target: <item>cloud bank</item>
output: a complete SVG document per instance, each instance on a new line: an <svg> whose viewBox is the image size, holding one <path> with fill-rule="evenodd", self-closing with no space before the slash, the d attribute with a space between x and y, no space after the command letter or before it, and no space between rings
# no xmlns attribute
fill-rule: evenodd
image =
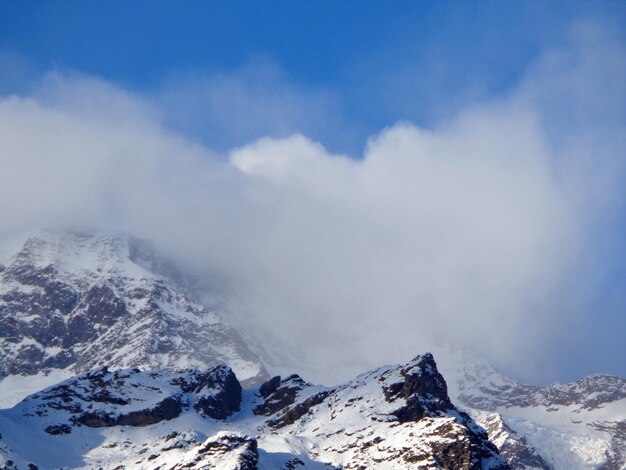
<svg viewBox="0 0 626 470"><path fill-rule="evenodd" d="M541 381L557 367L565 377L603 366L618 372L624 344L604 334L616 325L587 329L605 305L589 301L601 297L603 282L616 265L596 263L607 251L617 253L624 240L619 237L598 248L597 241L607 233L615 233L624 210L625 87L626 61L623 47L592 28L580 27L568 48L545 53L515 90L503 99L467 106L454 117L429 130L401 121L370 137L358 158L334 154L301 133L261 138L221 155L185 132L185 125L166 116L179 103L182 117L196 93L216 106L206 111L219 128L228 128L242 112L259 120L276 118L274 102L239 79L216 78L202 96L202 81L156 96L140 96L93 77L49 72L29 94L6 96L0 101L0 215L2 236L35 226L83 225L120 229L152 239L192 271L218 281L231 296L233 315L259 332L272 332L273 343L265 346L280 364L282 351L293 361L278 366L297 367L297 361L308 363L312 379L331 382L385 361L402 361L423 350L423 343L433 336L461 344L519 376ZM291 89L286 113L278 113L279 127L291 132L292 116L303 116L311 106L319 116L325 113ZM566 365L564 357L576 348L575 341L582 341L592 358L580 366ZM231 131L246 136L255 130L250 119ZM625 326L623 316L609 313L620 328ZM219 113L230 108L231 117Z"/></svg>

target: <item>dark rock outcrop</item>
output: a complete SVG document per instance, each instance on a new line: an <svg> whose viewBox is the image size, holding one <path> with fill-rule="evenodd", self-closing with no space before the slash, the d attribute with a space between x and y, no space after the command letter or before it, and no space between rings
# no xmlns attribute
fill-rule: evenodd
<svg viewBox="0 0 626 470"><path fill-rule="evenodd" d="M399 422L417 421L426 416L432 416L450 411L454 408L447 394L447 387L444 379L437 369L432 354L426 353L425 355L417 357L410 366L401 370L400 374L403 380L383 387L385 399L390 402L394 402L399 399L404 399L405 404L393 412Z"/></svg>
<svg viewBox="0 0 626 470"><path fill-rule="evenodd" d="M220 432L195 447L188 457L171 468L171 470L177 470L188 469L195 470L216 468L220 468L220 464L224 466L224 460L227 458L229 462L228 470L256 470L259 458L256 439L242 433L230 432Z"/></svg>
<svg viewBox="0 0 626 470"><path fill-rule="evenodd" d="M218 366L203 376L198 385L193 391L197 396L194 408L203 415L218 420L223 420L240 410L242 394L242 387L231 369L225 366Z"/></svg>
<svg viewBox="0 0 626 470"><path fill-rule="evenodd" d="M49 434L53 435L57 435L70 434L72 429L69 425L65 424L60 424L58 425L50 425L45 428L44 431Z"/></svg>
<svg viewBox="0 0 626 470"><path fill-rule="evenodd" d="M275 432L300 433L307 429L314 433L322 433L330 442L324 446L324 451L342 455L345 468L370 468L374 465L409 465L416 468L443 468L473 470L488 468L504 470L509 468L483 430L466 414L456 409L448 397L446 384L431 354L417 357L405 366L386 367L360 376L355 380L334 388L316 387L307 383L298 376L291 376L283 380L279 377L274 377L259 388L255 414L269 417L264 423ZM397 427L405 427L407 440L388 439ZM338 430L334 432L323 431L330 427ZM410 441L415 445L404 445Z"/></svg>
<svg viewBox="0 0 626 470"><path fill-rule="evenodd" d="M227 366L217 366L207 370L142 371L137 368L113 371L106 367L101 367L30 396L9 412L13 418L20 416L29 430L38 423L55 443L73 445L64 435L87 436L95 432L107 438L100 446L126 455L120 464L154 468L194 469L217 468L255 469L260 458L256 439L234 430L255 429L261 437L271 434L286 443L304 441L306 448L297 447L298 453L262 453L275 468L296 468L326 461L340 468L445 468L467 470L504 470L509 468L483 430L465 414L455 408L447 396L445 383L431 355L426 354L402 366L388 366L364 374L342 385L331 388L311 385L295 374L284 379L274 378L247 395L253 402L246 402L246 408L259 412L235 414L242 409L242 389L234 373ZM120 426L149 427L137 434L124 429L91 431L87 428L108 428ZM229 429L206 439L225 418ZM147 436L145 442L121 441L119 436ZM181 460L173 467L171 463L174 455ZM193 421L197 429L185 428ZM167 420L167 425L150 427Z"/></svg>
<svg viewBox="0 0 626 470"><path fill-rule="evenodd" d="M86 412L71 420L74 424L81 424L90 427L132 426L140 427L158 423L164 420L169 420L179 417L183 408L181 395L180 396L168 397L158 403L153 407L135 411L113 415L108 414L102 411L90 412Z"/></svg>
<svg viewBox="0 0 626 470"><path fill-rule="evenodd" d="M99 368L33 395L25 413L47 416L50 410L66 412L67 422L47 427L45 431L51 434L58 434L66 432L70 425L93 427L132 426L145 426L176 418L193 403L193 409L209 419L224 420L239 410L241 405L241 386L232 370L225 366L217 366L207 371L199 371L194 369L171 372L166 371L146 372L137 369L121 370L112 372L106 367Z"/></svg>
<svg viewBox="0 0 626 470"><path fill-rule="evenodd" d="M278 376L274 377L260 386L259 391L259 395L264 399L261 404L257 405L253 410L254 414L266 416L272 415L286 408L294 403L299 392L312 385L307 383L299 376L294 374L283 380Z"/></svg>
<svg viewBox="0 0 626 470"><path fill-rule="evenodd" d="M294 423L305 415L311 412L313 407L320 404L330 395L331 391L323 391L308 397L301 402L289 408L277 418L268 420L267 424L272 427L277 429Z"/></svg>
<svg viewBox="0 0 626 470"><path fill-rule="evenodd" d="M239 334L194 298L182 275L147 242L128 235L81 231L43 231L40 235L29 238L0 273L0 380L9 375L32 375L57 369L67 369L69 377L105 364L115 368L142 367L174 367L180 363L189 363L203 367L230 362L245 365L244 370L252 375L241 377L250 382L266 380L267 374L257 358L242 341Z"/></svg>

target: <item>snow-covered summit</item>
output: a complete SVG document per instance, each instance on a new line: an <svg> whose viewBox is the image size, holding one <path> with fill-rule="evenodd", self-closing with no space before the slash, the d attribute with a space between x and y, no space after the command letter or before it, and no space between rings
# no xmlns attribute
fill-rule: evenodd
<svg viewBox="0 0 626 470"><path fill-rule="evenodd" d="M257 386L269 377L259 359L231 326L228 309L217 302L208 307L196 299L180 271L148 242L120 232L45 230L0 244L0 408L14 405L25 396L76 374L84 374L66 383L69 396L41 393L60 411L64 399L80 406L84 413L40 427L42 442L49 442L52 450L63 438L72 440L72 446L92 449L89 455L77 454L74 467L121 461L133 467L136 452L144 452L140 460L147 466L161 461L190 468L203 468L204 463L229 460L235 468L289 468L324 468L326 462L345 467L438 468L438 452L451 452L469 468L478 462L500 466L477 423L484 428L503 456L516 468L540 469L579 468L622 469L626 463L626 379L598 374L570 384L529 385L504 376L486 362L457 347L438 342L423 347L433 351L438 363L427 353L406 364L379 368L337 387L314 386L297 375L272 378L258 389L242 391L241 410L224 421L204 416L193 408L199 398L192 383L219 363L215 373L224 380L230 367L245 386ZM33 428L22 424L45 422L32 397L19 406L34 418L1 429L0 453L7 442L24 437L26 444ZM282 342L261 336L261 346L275 355ZM105 406L98 402L97 388L104 386L115 400ZM132 425L161 417L165 420L146 425L150 433L140 432ZM180 410L165 398L184 396ZM106 424L96 437L87 423ZM250 325L240 321L244 335L251 332ZM108 416L88 414L99 410ZM71 438L63 434L71 426Z"/></svg>
<svg viewBox="0 0 626 470"><path fill-rule="evenodd" d="M51 265L68 279L79 280L83 277L90 278L110 276L116 276L132 279L144 278L149 279L166 279L177 282L181 281L181 274L170 260L164 257L149 240L142 239L121 231L104 231L85 229L64 230L60 229L39 229L23 235L9 240L2 249L4 259L0 261L11 266L15 269L19 266L34 267L41 270Z"/></svg>
<svg viewBox="0 0 626 470"><path fill-rule="evenodd" d="M9 462L21 470L31 463L42 469L63 467L78 468L210 468L240 470L275 469L422 469L445 468L471 470L505 470L509 468L483 430L450 402L443 377L439 374L432 356L425 354L404 365L382 367L336 387L315 386L294 375L283 379L276 377L257 388L243 390L229 367L220 366L207 370L152 371L95 369L32 395L11 409L0 411L0 464Z"/></svg>
<svg viewBox="0 0 626 470"><path fill-rule="evenodd" d="M229 363L243 380L260 380L266 375L263 366L238 335L220 316L197 301L172 263L163 257L150 243L127 234L115 232L45 230L29 237L0 270L0 379L17 375L25 376L48 373L63 370L67 376L99 366L157 368L205 367L218 363Z"/></svg>

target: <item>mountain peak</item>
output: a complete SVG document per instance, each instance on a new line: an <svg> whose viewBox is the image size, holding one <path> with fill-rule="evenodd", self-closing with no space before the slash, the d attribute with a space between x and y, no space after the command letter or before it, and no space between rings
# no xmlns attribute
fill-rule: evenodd
<svg viewBox="0 0 626 470"><path fill-rule="evenodd" d="M71 458L84 459L83 465L113 468L120 465L156 468L226 468L254 470L258 468L294 469L299 468L456 468L470 470L505 470L509 468L487 436L471 419L447 401L439 403L432 393L414 389L409 396L398 396L389 402L385 390L398 380L408 381L418 375L424 380L438 380L439 373L428 357L423 357L419 362L376 369L338 387L330 388L309 384L296 375L272 379L258 388L243 391L233 372L224 365L208 370L144 371L133 369L113 371L103 368L72 378L29 397L12 409L0 411L0 423L7 417L13 424L6 441L13 451L9 456L17 461L37 457L20 438L24 428L39 436L42 446L55 445L46 459L58 466L66 466ZM400 419L393 411L418 404L424 407L425 413ZM417 365L433 365L418 370ZM84 448L74 444L84 442Z"/></svg>
<svg viewBox="0 0 626 470"><path fill-rule="evenodd" d="M44 230L28 237L0 274L0 379L13 374L30 375L64 369L69 374L85 371L97 366L154 368L206 367L218 363L229 363L243 380L259 380L267 376L262 364L218 313L202 305L192 294L172 263L161 255L150 243L123 232L111 232L64 230Z"/></svg>
<svg viewBox="0 0 626 470"><path fill-rule="evenodd" d="M180 275L174 264L163 256L151 242L121 231L101 231L93 229L66 229L41 229L27 236L20 251L12 258L11 263L19 266L28 265L38 268L54 266L57 270L75 274L106 273L124 275L130 277L162 277L180 280Z"/></svg>

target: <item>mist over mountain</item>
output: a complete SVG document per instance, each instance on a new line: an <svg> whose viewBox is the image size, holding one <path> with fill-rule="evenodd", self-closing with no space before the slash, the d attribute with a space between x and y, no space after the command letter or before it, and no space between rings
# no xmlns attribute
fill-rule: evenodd
<svg viewBox="0 0 626 470"><path fill-rule="evenodd" d="M281 337L282 329L263 330L220 283L194 282L149 242L121 232L48 229L35 231L2 246L7 264L0 265L0 409L0 432L0 463L5 468L106 466L195 465L199 468L229 468L225 462L238 462L236 469L311 467L382 465L386 468L526 468L620 468L626 456L622 431L626 410L626 378L597 374L569 384L531 385L507 377L465 349L439 338L417 345L435 353L422 354L404 365L378 367L338 386L315 385L292 373L298 365L306 377L321 374L317 356L311 359L306 341ZM334 371L320 375L328 379L348 372L354 365L336 357ZM198 300L193 291L207 292L210 287L213 296ZM373 346L381 345L384 338L370 338Z"/></svg>
<svg viewBox="0 0 626 470"><path fill-rule="evenodd" d="M48 72L28 93L4 97L0 103L0 211L3 239L34 226L82 226L121 230L150 239L192 273L228 289L235 310L247 310L260 329L273 330L284 342L306 343L307 356L320 367L320 381L346 379L363 368L410 357L416 344L433 336L459 343L492 360L515 375L535 382L575 378L600 370L623 374L623 296L619 294L622 244L618 235L624 184L624 91L620 79L626 69L623 46L606 31L590 26L578 28L567 46L544 52L507 96L470 105L449 119L427 129L407 122L396 123L369 138L361 155L337 155L303 135L259 139L223 155L167 126L158 97L132 92L101 79L63 72ZM372 337L384 338L371 348ZM338 372L325 378L323 370Z"/></svg>
<svg viewBox="0 0 626 470"><path fill-rule="evenodd" d="M176 2L88 3L25 0L0 6L0 470L63 468L272 470L369 469L623 469L626 464L626 76L626 4L611 1L495 2L350 2Z"/></svg>

